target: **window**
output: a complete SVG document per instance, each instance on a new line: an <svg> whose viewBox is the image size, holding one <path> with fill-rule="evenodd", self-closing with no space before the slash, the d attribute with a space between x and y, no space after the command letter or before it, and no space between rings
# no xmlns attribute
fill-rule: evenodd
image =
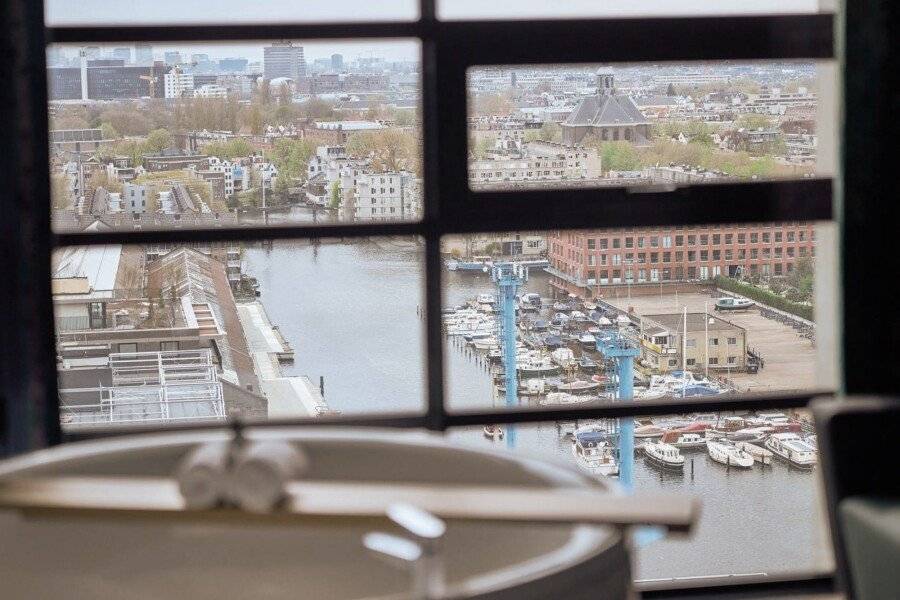
<svg viewBox="0 0 900 600"><path fill-rule="evenodd" d="M164 341L160 343L160 351L166 352L167 351L177 351L180 349L180 345L178 341Z"/></svg>
<svg viewBox="0 0 900 600"><path fill-rule="evenodd" d="M709 357L708 365L718 365L718 357Z"/></svg>
<svg viewBox="0 0 900 600"><path fill-rule="evenodd" d="M136 353L139 346L135 343L117 343L117 349L119 353Z"/></svg>
<svg viewBox="0 0 900 600"><path fill-rule="evenodd" d="M504 407L501 396L495 405L486 352L466 344L461 322L446 342L442 333L451 325L441 317L442 301L449 309L496 291L484 267L493 260L495 263L522 254L540 264L545 254L552 265L545 273L541 268L534 268L525 289L564 301L570 292L583 299L602 294L605 301L624 311L634 304L640 316L654 315L653 310L677 313L687 303L692 314L700 313L711 299L693 291L680 293L676 299L673 285L645 286L654 288L649 293L632 295L624 286L599 289L599 284L589 284L587 280L595 278L594 253L585 262L583 248L594 251L597 237L585 237L586 227L610 226L600 239L600 249L608 249L608 239L613 239L613 248L619 248L623 229L636 238L638 248L644 248L648 237L650 248L672 248L672 230L701 226L705 232L714 229L709 225L718 215L732 219L728 203L735 193L744 201L740 214L751 222L783 214L777 208L779 186L795 186L808 194L795 194L797 197L821 197L827 193L823 183L809 178L791 183L781 182L760 192L766 195L766 209L755 212L746 201L743 182L722 181L722 189L695 192L693 185L688 209L671 211L671 202L679 196L659 193L659 206L667 209L658 211L646 205L644 198L631 202L628 209L617 208L613 201L625 192L620 189L598 189L583 195L581 189L562 193L547 181L557 182L569 175L565 164L550 166L542 159L531 172L540 173L541 199L486 182L484 190L473 184L472 180L492 179L501 184L504 177L521 178L527 171L522 166L484 164L481 172L468 161L465 143L469 112L465 108L518 115L519 110L533 105L520 102L511 105L506 93L515 74L516 89L566 94L565 90L553 90L558 81L531 67L540 51L549 53L548 60L573 60L564 52L572 40L596 40L596 26L588 38L578 27L565 44L543 32L539 40L494 36L493 39L510 39L509 46L483 44L461 29L462 38L456 41L442 33L443 23L431 23L428 28L399 27L403 35L427 37L429 47L438 46L441 64L441 95L427 86L419 88L418 42L410 42L415 58L377 61L363 53L353 58L359 87L380 85L377 77L387 71L392 93L396 88L410 93L398 93L393 106L384 108L381 117L369 125L375 133L364 136L367 144L384 129L417 130L409 139L404 138L403 150L410 163L423 163L421 165L408 164L411 169L420 169L408 188L400 181L396 206L392 198L375 201L375 173L378 173L379 186L386 177L368 166L348 165L345 171L334 172L336 187L318 186L316 181L303 181L301 203L292 201L276 207L283 211L263 210L263 194L266 210L281 196L299 193L291 186L264 182L265 167L256 170L253 158L243 165L246 178L239 193L238 205L216 197L215 183L194 176L205 169L176 169L191 179L184 185L191 202L207 203L208 212L201 207L194 219L183 217L156 240L151 234L162 227L153 227L153 219L165 219L166 209L157 193L147 199L140 232L130 225L128 231L118 229L86 235L75 225L59 228L63 218L55 218L60 250L98 248L109 244L128 245L128 234L134 234L145 256L134 264L157 270L175 262L174 251L192 255L192 271L181 273L173 266L167 275L161 275L153 293L142 299L146 303L134 311L134 318L175 321L190 312L205 327L228 327L227 319L216 313L223 311L211 301L204 307L202 300L187 305L170 297L209 277L212 270L199 256L219 254L213 276L220 277L230 289L230 281L235 283L233 293L244 293L248 302L260 302L268 319L265 338L282 351L272 354L288 354L280 338L294 344L295 366L282 367L291 376L309 373L311 388L319 387L317 377L328 369L324 382L324 399L329 408L345 413L391 410L409 413L410 423L429 423L436 430L463 424L459 410L495 410ZM718 575L707 567L698 571L694 563L678 563L658 549L648 553L649 565L641 575L649 578ZM491 120L490 116L474 125L483 136L474 136L477 153L484 161L502 140L504 119ZM330 50L326 59L323 53L313 54L313 42L304 42L304 58L311 79L313 74L318 86L330 85L329 71L339 64ZM566 450L570 447L563 442L561 445L555 432L538 431L538 425L521 425L520 443L523 450L529 447L555 449L558 445ZM665 62L667 50L684 40L683 28L658 43L642 44L642 48L660 47L662 50L642 50L639 58L653 64ZM324 120L313 132L334 141L334 146L354 147L365 144L342 127L334 129ZM655 70L651 75L657 82L669 81L673 87L695 86L690 77L700 77L704 72ZM764 81L770 72L795 72L782 66L782 57L789 62L797 56L779 56L780 44L770 43L753 49L770 58L777 68L761 71L760 81ZM268 150L264 160L279 168L293 160L290 150L277 158L269 154L269 145L300 151L300 144L284 140L267 141L259 144ZM229 361L238 360L236 351L232 357L218 347L207 347L217 375L229 376ZM534 233L541 241L526 243L503 231L488 234L472 231L477 228L519 228ZM261 115L274 119L279 110L293 108L293 98L280 98L276 93ZM723 48L712 27L697 33L710 42L698 53L713 59L716 48ZM181 53L190 56L180 63L214 62L201 47L182 46ZM741 556L743 549L725 543L721 554L735 555L734 563L726 563L732 573L743 573ZM634 139L631 130L604 127L597 137L622 140ZM680 279L681 268L659 270L651 269L650 282ZM783 566L775 560L757 556L751 572L776 571ZM580 73L577 88L597 77L598 65L567 70ZM412 112L412 117L401 117L406 98L421 96L424 99L418 113ZM478 61L489 65L504 65L519 57L523 49L532 54L521 54L525 67L503 70L492 67L486 69ZM811 220L830 220L831 213L815 207L823 204L805 204ZM808 61L797 67L799 74L777 75L790 78L791 87L798 86L801 77L810 77ZM172 247L149 257L144 243L164 242ZM107 119L114 117L119 105L126 103L105 99L110 105L104 107ZM248 98L240 98L239 106L253 106L256 94L261 92L251 87ZM440 115L439 119L431 118L444 102L458 111ZM496 334L491 330L492 319L480 317L481 333ZM698 176L675 169L658 174L660 177ZM177 205L180 188L173 184L166 201ZM803 57L828 58L831 53L791 51ZM325 110L317 101L295 103L306 107L297 110ZM440 138L441 148L431 147L423 155L416 140L422 137L426 148ZM120 319L127 326L128 314L106 311L107 319ZM429 207L428 198L440 188L442 203ZM204 104L185 97L175 99L179 107ZM363 220L377 214L378 218L399 215L393 223ZM603 419L605 405L596 403L579 410L596 410ZM616 168L623 180L640 169ZM382 204L379 211L361 215L367 204ZM635 81L642 77L639 67L619 67L624 74L633 68ZM399 382L388 394L382 384L392 378ZM406 125L385 125L379 121L408 119ZM685 365L703 364L703 356L685 359ZM187 343L164 351L192 352ZM546 211L547 204L560 201L561 211ZM613 283L621 283L621 269L612 270ZM345 382L340 374L356 369L356 376ZM206 140L205 145L221 148L228 142ZM723 68L755 73L743 64ZM510 212L502 202L523 200ZM609 285L609 271L600 270L600 281ZM506 152L515 152L516 139L507 140ZM337 94L318 87L321 97L337 97ZM687 234L688 246L696 247L697 235ZM73 121L58 113L53 116L60 124ZM758 161L761 167L783 164L780 161ZM335 362L333 352L344 352L347 359ZM352 102L328 110L353 110ZM708 245L710 234L700 234L700 244ZM612 265L620 266L621 254L613 254ZM696 267L688 267L688 278L696 279ZM326 163L334 158L329 156L326 143L322 159ZM549 125L543 133L564 135ZM124 336L118 322L107 326ZM668 358L669 367L681 364L681 359ZM312 90L297 93L297 100L304 100ZM126 343L129 352L137 352L139 345ZM651 263L659 263L659 252L652 252ZM309 172L309 164L301 160L300 171ZM200 41L191 42L202 47L204 33L198 29ZM639 271L638 281L647 281L645 270ZM75 59L73 55L62 56L67 65ZM64 211L66 218L85 211ZM521 403L519 410L532 410L532 405ZM682 235L675 235L675 245L681 247ZM231 255L229 245L236 245L237 257ZM672 253L664 252L663 261L670 262ZM444 283L442 300L436 282ZM702 323L690 325L695 331L702 331ZM583 201L589 197L600 201L596 205ZM728 493L713 501L730 501ZM705 266L701 278L708 279L710 272ZM696 252L689 251L688 260L696 260ZM608 48L621 47L611 38ZM115 49L115 45L101 48L101 53ZM708 365L717 364L718 357L710 357ZM741 540L740 531L726 530ZM195 77L201 81L202 69L196 69ZM541 117L541 131L544 123L556 120ZM529 418L539 422L541 415L534 413ZM601 265L607 265L607 255L601 255ZM591 161L579 160L581 170ZM289 176L279 174L278 181L287 181ZM702 251L702 260L709 259L707 250ZM374 377L382 382L373 386L370 381ZM755 320L748 327L752 333L757 324ZM94 244L84 236L96 235ZM335 112L327 113L329 119L339 116ZM360 397L358 390L366 390L365 398ZM368 195L362 192L368 179ZM328 42L315 42L327 49ZM130 134L124 131L115 131L125 137ZM740 149L741 157L751 151ZM306 220L294 220L298 213ZM469 84L470 90L456 89ZM159 139L156 147L169 140ZM121 264L130 267L127 257ZM267 34L263 25L257 31ZM502 415L493 418L504 423ZM686 554L682 545L677 553ZM52 73L62 77L68 72ZM801 505L811 496L804 495ZM753 284L769 285L761 280ZM669 330L678 331L677 323ZM229 85L243 85L240 80ZM285 95L294 93L288 87ZM350 52L342 60L349 61ZM406 193L411 192L410 205ZM220 248L207 247L219 243ZM733 317L740 322L744 316ZM703 88L705 79L698 80Z"/></svg>
<svg viewBox="0 0 900 600"><path fill-rule="evenodd" d="M728 337L727 339L727 343L730 345L735 345L737 342L737 338L735 337Z"/></svg>
<svg viewBox="0 0 900 600"><path fill-rule="evenodd" d="M718 345L718 338L710 338L709 340L709 344L714 346L717 345Z"/></svg>

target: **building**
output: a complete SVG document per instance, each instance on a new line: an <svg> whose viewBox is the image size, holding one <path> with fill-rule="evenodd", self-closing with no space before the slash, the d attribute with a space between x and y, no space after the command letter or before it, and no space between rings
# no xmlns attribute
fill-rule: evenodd
<svg viewBox="0 0 900 600"><path fill-rule="evenodd" d="M352 219L377 221L394 220L406 220L418 217L420 213L421 185L412 174L405 172L386 172L384 173L367 173L359 175L356 180L355 194L352 199L353 208L348 207L347 213L352 210Z"/></svg>
<svg viewBox="0 0 900 600"><path fill-rule="evenodd" d="M269 80L281 77L289 78L295 80L306 75L306 65L304 57L304 51L302 46L294 46L291 41L273 43L272 45L264 47L264 79Z"/></svg>
<svg viewBox="0 0 900 600"><path fill-rule="evenodd" d="M218 60L218 67L221 72L232 73L242 73L246 71L248 63L247 58L226 58Z"/></svg>
<svg viewBox="0 0 900 600"><path fill-rule="evenodd" d="M122 60L112 59L97 59L89 60L82 54L80 67L70 67L48 68L48 95L50 100L110 100L147 97L164 97L164 90L162 85L165 69L161 62L148 66L126 66Z"/></svg>
<svg viewBox="0 0 900 600"><path fill-rule="evenodd" d="M177 65L182 63L182 58L180 52L176 51L168 51L164 53L164 61L166 65Z"/></svg>
<svg viewBox="0 0 900 600"><path fill-rule="evenodd" d="M204 155L190 154L185 154L178 150L172 149L164 150L160 155L144 155L142 158L143 166L146 170L151 172L187 169L192 167L201 170L207 170L209 165L209 157Z"/></svg>
<svg viewBox="0 0 900 600"><path fill-rule="evenodd" d="M330 59L331 63L330 65L332 70L339 72L343 70L343 56L340 54L332 54Z"/></svg>
<svg viewBox="0 0 900 600"><path fill-rule="evenodd" d="M744 371L747 365L747 330L735 324L707 313L673 313L645 315L640 316L640 343L641 357L654 372L661 374L683 369L694 371Z"/></svg>
<svg viewBox="0 0 900 600"><path fill-rule="evenodd" d="M194 91L194 74L184 73L177 70L173 70L164 75L164 98L171 98L189 97L193 95Z"/></svg>
<svg viewBox="0 0 900 600"><path fill-rule="evenodd" d="M580 143L586 135L593 134L603 141L628 141L636 145L648 145L650 136L650 122L641 112L630 96L615 93L614 76L610 71L601 68L596 72L597 86L597 94L582 99L576 107L561 125L563 142L570 145Z"/></svg>
<svg viewBox="0 0 900 600"><path fill-rule="evenodd" d="M235 173L234 166L230 161L220 159L216 157L209 157L209 171L223 174L224 197L227 198L231 196L235 193L234 176Z"/></svg>
<svg viewBox="0 0 900 600"><path fill-rule="evenodd" d="M215 84L204 84L194 90L194 96L198 98L227 98L227 90L225 87Z"/></svg>
<svg viewBox="0 0 900 600"><path fill-rule="evenodd" d="M148 186L135 184L129 182L123 185L123 210L133 216L142 214L146 212L148 207L148 202L151 192Z"/></svg>
<svg viewBox="0 0 900 600"><path fill-rule="evenodd" d="M638 287L642 284L668 282L696 282L708 280L720 275L732 277L748 276L768 278L787 275L793 270L797 261L815 256L815 226L810 223L789 223L692 227L557 231L548 234L548 249L550 284L561 293L573 293L583 297L594 297L604 293L604 287L627 284Z"/></svg>
<svg viewBox="0 0 900 600"><path fill-rule="evenodd" d="M547 247L546 236L540 232L512 232L508 233L484 233L461 235L446 235L441 238L441 253L462 257L468 257L489 254L511 257L512 256L540 257L546 255Z"/></svg>
<svg viewBox="0 0 900 600"><path fill-rule="evenodd" d="M139 65L148 65L153 63L153 49L151 44L135 44L135 63Z"/></svg>
<svg viewBox="0 0 900 600"><path fill-rule="evenodd" d="M122 60L125 63L131 63L131 48L127 47L119 47L113 49L111 54L114 59Z"/></svg>
<svg viewBox="0 0 900 600"><path fill-rule="evenodd" d="M520 137L512 136L506 132L497 140L494 152L489 152L483 158L469 161L469 180L474 185L480 185L509 182L551 181L595 179L601 176L601 159L595 150L574 145L570 146L558 143L538 141L534 142L521 142Z"/></svg>

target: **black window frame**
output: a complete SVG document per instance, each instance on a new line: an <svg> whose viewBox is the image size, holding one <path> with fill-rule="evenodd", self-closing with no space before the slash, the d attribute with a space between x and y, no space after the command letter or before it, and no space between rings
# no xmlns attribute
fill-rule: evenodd
<svg viewBox="0 0 900 600"><path fill-rule="evenodd" d="M0 426L13 433L4 440L6 451L20 451L79 437L63 435L59 422L50 278L27 275L48 272L52 248L71 245L169 243L268 239L420 235L425 241L428 404L425 414L382 415L290 421L295 424L424 427L435 430L489 423L522 423L577 418L633 416L636 406L617 404L591 408L448 412L444 404L443 343L440 334L441 270L440 235L481 231L550 230L654 226L699 226L715 224L834 220L831 179L714 184L669 190L591 189L560 191L474 192L468 186L466 151L466 69L477 65L717 60L835 59L845 62L844 103L873 99L871 110L846 114L840 172L842 196L852 196L853 206L840 205L842 247L854 246L854 253L842 253L841 289L855 289L871 272L880 247L858 245L873 236L871 216L878 213L879 192L888 191L882 140L872 161L871 144L892 109L889 92L897 76L890 42L872 46L872 36L889 41L889 28L873 2L850 3L839 16L829 14L728 17L451 22L436 21L433 0L422 0L418 21L394 23L259 24L214 26L44 27L42 2L12 1L15 35L8 40L15 57L1 71L22 78L2 101L16 107L19 127L3 136L20 145L20 156L8 164L26 167L13 174L18 186L10 197L49 198L45 43L74 43L256 40L260 39L419 38L422 44L424 216L421 222L268 227L252 229L178 230L63 234L50 231L49 201L17 204L15 225L5 225L4 258L19 260L14 277L22 296L12 302L3 324L18 326L23 333L10 333L4 357L4 396L27 398L27 402L5 402L0 407ZM865 340L864 324L885 311L877 289L843 308L842 371L845 392L894 392L897 385L865 376L866 353L852 346ZM786 409L806 406L812 395L744 396L708 401L640 403L640 414L661 415L677 411ZM773 578L738 585L744 591L828 591L834 587L831 573L795 578ZM699 592L662 584L644 588L648 598ZM9 379L10 363L28 361L19 379ZM835 56L835 30L843 37L837 41L847 58ZM704 595L735 589L715 584ZM89 435L115 435L123 432L106 430ZM866 167L847 171L853 160ZM28 350L24 355L12 355L18 346ZM887 233L887 218L878 229Z"/></svg>

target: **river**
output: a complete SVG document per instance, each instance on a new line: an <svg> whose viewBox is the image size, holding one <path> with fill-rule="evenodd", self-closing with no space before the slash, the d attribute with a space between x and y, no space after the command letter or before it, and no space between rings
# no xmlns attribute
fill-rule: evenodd
<svg viewBox="0 0 900 600"><path fill-rule="evenodd" d="M314 382L324 376L326 402L343 413L421 411L425 408L424 322L419 313L424 304L424 270L421 248L412 240L371 240L353 243L280 241L267 248L246 248L244 255L244 272L258 278L263 303L269 315L295 349L295 364L285 369L287 375L308 375ZM727 470L701 453L688 454L684 474L665 473L637 458L635 464L635 490L644 491L686 492L703 498L701 525L689 540L660 540L638 549L636 578L643 579L820 571L831 567L827 531L821 503L818 471L802 472L780 463L747 471ZM492 406L490 379L483 365L469 352L449 343L445 356L447 400L450 409ZM560 439L554 422L518 427L514 451L565 462L571 461L571 442ZM455 305L481 292L494 292L489 276L445 273L445 305ZM456 440L482 446L496 444L482 437L480 428L447 433ZM546 275L533 275L525 288L549 297Z"/></svg>

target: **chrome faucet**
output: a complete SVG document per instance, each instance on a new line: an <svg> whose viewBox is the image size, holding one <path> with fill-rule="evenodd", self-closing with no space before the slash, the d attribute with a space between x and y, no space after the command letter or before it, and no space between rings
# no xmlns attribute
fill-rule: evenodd
<svg viewBox="0 0 900 600"><path fill-rule="evenodd" d="M425 511L409 504L398 503L389 506L386 512L387 517L407 532L412 539L382 532L371 532L363 536L363 545L368 549L393 566L408 570L411 577L412 597L418 600L437 600L445 596L445 572L441 547L441 541L447 529L444 521Z"/></svg>

